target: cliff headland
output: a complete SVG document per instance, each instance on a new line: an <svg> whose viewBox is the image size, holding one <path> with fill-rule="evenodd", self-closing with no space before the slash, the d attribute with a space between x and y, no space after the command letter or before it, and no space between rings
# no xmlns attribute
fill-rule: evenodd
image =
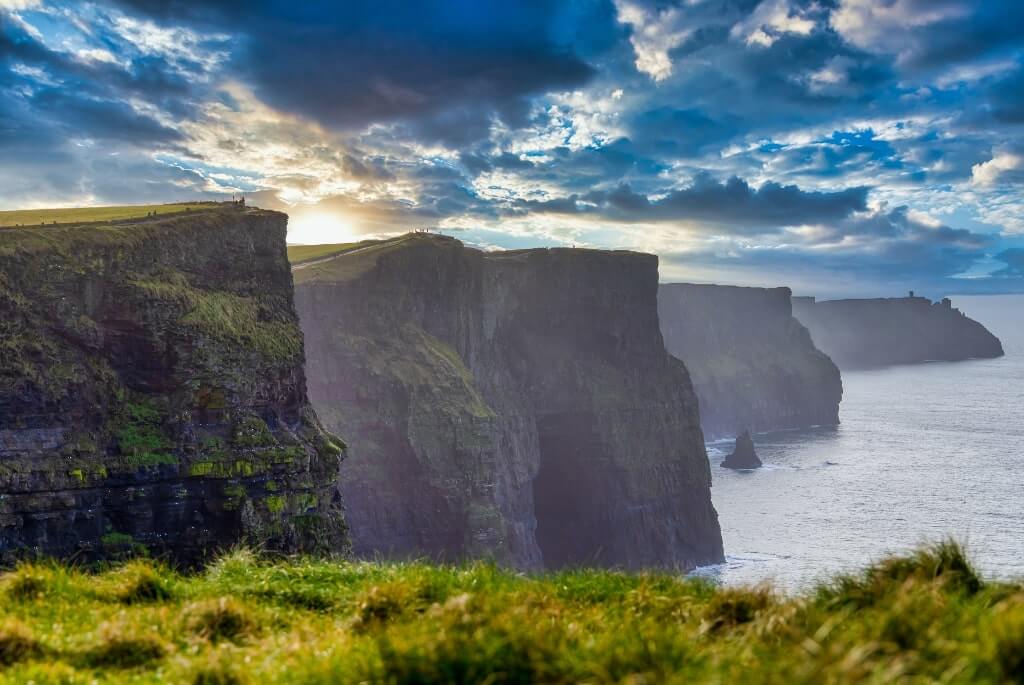
<svg viewBox="0 0 1024 685"><path fill-rule="evenodd" d="M946 299L934 302L911 293L909 297L818 301L813 298L794 298L794 314L810 331L815 343L842 368L867 368L932 361L960 361L975 358L993 358L1003 356L1001 341L978 322L969 318Z"/></svg>
<svg viewBox="0 0 1024 685"><path fill-rule="evenodd" d="M365 244L295 270L298 309L305 335L311 398L326 426L348 439L352 451L341 472L355 552L367 556L458 558L488 556L521 568L585 565L686 568L722 559L721 536L709 493L710 475L694 394L684 365L665 352L657 317L657 258L651 255L590 250L548 249L484 253L442 236L412 234L388 241Z"/></svg>
<svg viewBox="0 0 1024 685"><path fill-rule="evenodd" d="M0 561L37 554L93 559L143 551L193 563L215 549L247 541L269 549L343 551L347 541L336 481L342 445L323 430L306 397L302 338L293 304L292 281L285 248L286 215L230 204L189 207L188 211L122 221L0 229L0 498Z"/></svg>
<svg viewBox="0 0 1024 685"><path fill-rule="evenodd" d="M661 284L658 297L660 323L666 346L670 353L683 361L689 371L700 403L701 422L707 439L732 437L747 429L754 432L837 424L842 385L839 371L826 354L816 348L807 330L793 316L789 289L686 284Z"/></svg>

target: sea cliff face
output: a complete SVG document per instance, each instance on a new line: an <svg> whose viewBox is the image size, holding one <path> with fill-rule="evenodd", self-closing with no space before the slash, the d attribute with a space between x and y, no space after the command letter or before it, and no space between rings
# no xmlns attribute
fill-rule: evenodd
<svg viewBox="0 0 1024 685"><path fill-rule="evenodd" d="M588 564L642 567L686 568L722 559L721 534L709 494L710 472L699 425L697 406L684 365L666 354L656 322L657 260L649 255L581 250L538 250L484 253L439 236L414 235L372 245L296 270L296 299L305 336L311 399L328 428L344 434L352 447L341 477L356 554L451 559L486 556L524 569Z"/></svg>
<svg viewBox="0 0 1024 685"><path fill-rule="evenodd" d="M1001 342L981 324L969 318L958 309L952 307L948 299L933 303L926 298L910 296L903 298L853 299L815 302L814 298L794 298L794 313L809 330L816 344L842 368L868 368L928 361L957 361L975 358L992 358L1004 355Z"/></svg>
<svg viewBox="0 0 1024 685"><path fill-rule="evenodd" d="M145 221L0 230L0 562L35 553L93 560L143 548L189 563L217 548L245 541L280 550L343 550L347 541L336 481L342 446L322 429L306 397L301 331L298 327L285 248L285 215L229 205Z"/></svg>
<svg viewBox="0 0 1024 685"><path fill-rule="evenodd" d="M658 306L661 328L668 351L686 364L699 400L702 426L708 439L737 436L745 430L754 432L837 424L842 385L839 371L828 356L815 347L807 330L793 316L789 288L754 288L714 285L664 284L659 287Z"/></svg>

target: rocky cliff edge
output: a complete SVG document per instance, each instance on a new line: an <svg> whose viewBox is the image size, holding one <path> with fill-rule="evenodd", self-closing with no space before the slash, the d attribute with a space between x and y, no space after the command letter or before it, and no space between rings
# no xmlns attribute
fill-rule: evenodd
<svg viewBox="0 0 1024 685"><path fill-rule="evenodd" d="M293 305L291 276L285 250L285 215L227 205L200 211L131 222L0 229L0 561L36 554L92 559L144 551L192 563L215 549L245 541L272 549L341 551L346 546L346 533L335 480L343 445L324 431L306 398L302 339Z"/></svg>

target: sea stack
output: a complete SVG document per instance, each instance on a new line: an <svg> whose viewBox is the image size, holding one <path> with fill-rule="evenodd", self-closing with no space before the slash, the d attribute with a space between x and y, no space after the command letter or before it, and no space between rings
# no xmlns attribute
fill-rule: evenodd
<svg viewBox="0 0 1024 685"><path fill-rule="evenodd" d="M686 569L723 559L719 524L710 497L710 469L699 424L698 404L683 363L667 354L659 329L657 310L657 257L648 254L577 249L544 249L485 253L440 235L414 234L360 247L295 270L296 300L305 337L311 398L328 428L344 436L351 452L340 472L355 554L370 558L432 558L447 561L484 557L523 569L595 566Z"/></svg>
<svg viewBox="0 0 1024 685"><path fill-rule="evenodd" d="M740 469L753 469L761 467L762 463L756 453L749 431L745 430L736 440L734 451L722 462L721 466L725 468Z"/></svg>

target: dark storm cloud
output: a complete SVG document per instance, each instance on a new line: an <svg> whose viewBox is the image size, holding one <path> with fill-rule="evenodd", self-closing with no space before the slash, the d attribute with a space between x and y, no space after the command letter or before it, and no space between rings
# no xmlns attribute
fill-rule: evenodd
<svg viewBox="0 0 1024 685"><path fill-rule="evenodd" d="M360 127L379 122L402 121L420 138L464 144L486 136L492 116L512 125L522 123L527 111L525 100L529 95L581 86L595 73L574 51L575 36L564 31L598 10L555 0L497 3L464 0L432 0L412 3L401 0L361 0L346 3L224 2L148 2L144 0L121 0L124 7L166 20L189 22L202 27L241 34L241 44L233 62L233 70L248 79L266 103L334 127Z"/></svg>
<svg viewBox="0 0 1024 685"><path fill-rule="evenodd" d="M1007 265L991 274L997 278L1024 278L1024 248L1012 248L1003 251L994 256L996 259Z"/></svg>
<svg viewBox="0 0 1024 685"><path fill-rule="evenodd" d="M851 217L809 240L792 242L787 249L741 246L725 251L711 249L695 252L661 254L664 269L700 267L730 273L762 274L758 283L769 286L784 283L793 287L795 292L822 296L889 295L911 288L932 293L935 297L952 292L982 292L1021 288L1024 284L1019 279L1024 272L1005 273L1018 281L1013 285L1005 278L1000 286L989 279L967 279L960 276L979 260L985 258L994 245L992 237L946 226L927 226L910 218L906 207ZM997 259L1024 266L1024 259L1015 254L1002 253Z"/></svg>
<svg viewBox="0 0 1024 685"><path fill-rule="evenodd" d="M96 201L173 200L243 187L274 207L323 212L349 216L358 230L395 231L424 226L480 226L555 239L567 231L592 231L597 245L617 245L635 229L655 237L644 247L672 251L676 235L708 265L789 278L799 270L824 278L831 270L850 279L942 281L999 269L990 281L1021 281L1020 154L1014 143L1024 135L1024 4L1013 0L973 3L966 0L557 0L292 1L288 0L114 0L108 4L44 0L34 9L0 11L0 155L19 162L0 167L0 200L11 205L67 195Z"/></svg>
<svg viewBox="0 0 1024 685"><path fill-rule="evenodd" d="M103 41L105 47L126 61L123 65L100 61L86 61L75 59L67 52L59 52L48 47L5 14L0 13L0 64L8 67L17 63L40 69L50 77L61 82L69 92L105 95L134 95L172 102L194 91L187 64L172 65L167 59L156 55L126 54L124 45L111 39ZM198 65L192 65L194 73L202 70Z"/></svg>
<svg viewBox="0 0 1024 685"><path fill-rule="evenodd" d="M166 61L152 56L141 56L123 65L75 60L67 53L51 50L9 17L0 12L0 67L6 71L6 78L0 85L0 92L6 104L0 115L0 146L21 145L29 142L37 147L37 153L43 155L50 149L63 146L70 137L131 143L147 146L173 143L183 138L178 131L135 109L126 102L129 97L173 104L172 112L181 115L193 112L181 102L181 96L190 91L185 78L172 69Z"/></svg>
<svg viewBox="0 0 1024 685"><path fill-rule="evenodd" d="M638 113L631 123L636 133L632 141L657 155L690 157L710 148L719 149L743 130L737 116L728 113L713 117L698 108L675 108L668 105Z"/></svg>
<svg viewBox="0 0 1024 685"><path fill-rule="evenodd" d="M689 187L673 191L653 201L646 195L634 192L629 185L623 184L610 191L597 191L564 199L518 204L520 208L553 213L596 213L603 217L623 221L698 221L717 226L731 226L736 230L757 232L789 226L834 222L866 209L868 188L860 187L833 192L805 191L796 186L769 182L756 189L736 176L721 183L708 175L699 175Z"/></svg>
<svg viewBox="0 0 1024 685"><path fill-rule="evenodd" d="M952 63L964 62L993 55L1008 50L1019 50L1021 46L1021 26L1024 22L1024 4L1016 0L986 0L982 2L954 2L947 0L903 0L902 5L908 16L921 15L950 10L946 19L920 27L894 26L890 39L903 57L901 62L904 67L923 69L942 67Z"/></svg>
<svg viewBox="0 0 1024 685"><path fill-rule="evenodd" d="M69 137L81 137L139 143L166 143L179 140L183 137L178 131L162 125L150 117L139 114L127 104L119 101L100 100L74 96L62 89L44 89L30 98L29 105L34 111L51 120Z"/></svg>
<svg viewBox="0 0 1024 685"><path fill-rule="evenodd" d="M990 84L986 90L986 110L996 122L1013 125L1024 125L1024 63L1018 62L1015 68L1009 73Z"/></svg>

